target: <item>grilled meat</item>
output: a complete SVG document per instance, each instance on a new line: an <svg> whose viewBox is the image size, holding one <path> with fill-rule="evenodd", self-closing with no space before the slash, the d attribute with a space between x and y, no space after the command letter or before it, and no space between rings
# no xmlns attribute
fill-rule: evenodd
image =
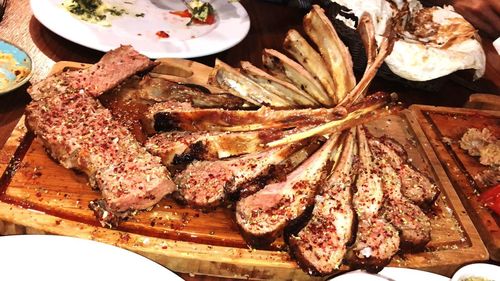
<svg viewBox="0 0 500 281"><path fill-rule="evenodd" d="M353 71L353 66L351 57L347 48L339 38L331 22L330 22L325 14L323 9L314 4L312 9L304 18L303 23L304 29L307 34L316 45L328 68L331 76L334 78L336 99L339 102L343 100L347 94L349 92L355 87L356 83L355 77Z"/></svg>
<svg viewBox="0 0 500 281"><path fill-rule="evenodd" d="M347 262L354 267L366 268L372 270L377 270L389 263L392 258L399 250L400 238L397 229L383 217L380 211L384 200L384 195L381 180L377 172L377 167L374 165L373 158L366 136L366 132L359 125L357 131L360 161L359 173L356 182L356 191L353 197L353 204L355 208L358 220L358 227L355 242L346 254Z"/></svg>
<svg viewBox="0 0 500 281"><path fill-rule="evenodd" d="M161 78L156 78L146 74L143 78L135 77L128 80L123 84L115 88L106 96L110 99L120 100L123 103L132 102L150 105L154 103L171 101L174 102L181 102L190 103L193 107L204 108L212 108L239 109L248 107L245 100L229 94L213 94L207 93L195 87L174 82Z"/></svg>
<svg viewBox="0 0 500 281"><path fill-rule="evenodd" d="M209 78L209 83L218 86L223 89L228 91L232 94L245 100L255 105L264 105L276 108L285 108L294 106L289 101L267 90L228 65L217 59L216 58L215 66Z"/></svg>
<svg viewBox="0 0 500 281"><path fill-rule="evenodd" d="M314 78L320 82L326 92L327 92L334 104L338 103L337 97L335 94L335 86L334 81L323 59L317 51L302 37L298 31L292 29L288 31L283 44L284 49L294 57L305 69L309 71Z"/></svg>
<svg viewBox="0 0 500 281"><path fill-rule="evenodd" d="M341 108L296 109L286 110L274 110L267 107L262 107L258 110L236 110L204 109L194 108L185 103L174 103L168 102L155 104L148 110L143 123L148 132L155 132L180 130L193 131L249 131L274 128L279 128L284 129L311 125L315 125L334 120L341 119L346 113L345 109Z"/></svg>
<svg viewBox="0 0 500 281"><path fill-rule="evenodd" d="M64 93L70 91L84 90L86 94L95 97L99 96L104 92L113 88L131 76L139 72L147 70L155 66L157 64L137 52L130 46L121 46L120 48L110 51L103 56L99 62L87 68L75 71L62 72L51 76L34 85L28 90L33 100L39 100L46 97L49 97L56 93Z"/></svg>
<svg viewBox="0 0 500 281"><path fill-rule="evenodd" d="M216 132L200 131L196 132L182 131L166 132L155 135L148 139L145 145L147 150L154 155L160 156L164 165L168 166L172 164L177 165L187 164L195 160L216 160L233 156L261 151L266 148L264 144L301 130L305 130L306 128L287 130L273 129L244 132Z"/></svg>
<svg viewBox="0 0 500 281"><path fill-rule="evenodd" d="M273 172L274 168L282 162L294 152L302 147L303 143L298 143L281 147L269 149L265 151L225 160L213 161L195 161L175 177L175 181L178 186L178 197L183 201L189 205L197 208L208 209L220 205L227 195L236 193L246 185L258 180L266 177Z"/></svg>
<svg viewBox="0 0 500 281"><path fill-rule="evenodd" d="M406 153L402 147L394 140L386 138L383 138L381 142L374 142L372 146L375 151L385 159L398 174L400 178L402 186L401 187L402 194L416 204L422 207L427 207L435 201L439 193L436 185L431 180L431 179L416 169L406 161Z"/></svg>
<svg viewBox="0 0 500 281"><path fill-rule="evenodd" d="M329 107L333 106L333 101L325 91L320 83L303 67L283 54L275 50L269 49L264 49L262 59L264 65L269 72L275 75L279 78L292 82L296 87L303 90L311 98L325 106Z"/></svg>
<svg viewBox="0 0 500 281"><path fill-rule="evenodd" d="M341 264L347 249L347 245L351 239L353 234L354 220L354 212L352 206L352 195L351 186L353 181L353 177L356 172L354 168L354 160L356 153L355 130L351 129L348 133L342 145L342 151L335 167L326 184L320 187L318 194L315 198L315 205L313 210L312 217L306 226L295 236L289 237L289 242L291 253L297 260L300 266L307 272L323 275L331 274L335 270L339 268Z"/></svg>
<svg viewBox="0 0 500 281"><path fill-rule="evenodd" d="M367 59L367 63L366 70L368 70L372 64L373 64L377 54L377 44L375 38L375 29L370 13L363 13L359 20L357 30L360 35L363 44L365 49Z"/></svg>
<svg viewBox="0 0 500 281"><path fill-rule="evenodd" d="M324 183L330 161L331 154L337 146L338 134L330 138L322 147L286 177L285 181L270 184L254 194L242 199L237 203L236 210L236 220L245 238L250 244L257 245L264 245L272 242L287 225L298 220L313 203L317 187Z"/></svg>
<svg viewBox="0 0 500 281"><path fill-rule="evenodd" d="M127 211L145 209L155 204L164 196L172 192L176 189L175 185L171 180L165 167L161 165L160 158L151 155L136 141L129 131L111 117L111 113L92 97L99 95L95 90L106 91L115 84L108 83L104 85L94 85L90 90L90 94L83 89L74 89L70 87L56 88L48 88L44 86L35 86L30 92L36 100L32 101L26 108L26 119L27 127L37 135L47 149L51 156L67 168L74 168L87 174L91 185L100 190L104 201L91 205L97 208L96 214L103 225L111 225L117 223L120 217L126 216ZM107 55L97 64L99 68L93 67L99 74L90 74L86 72L78 72L77 76L84 81L90 77L97 79L104 71L111 72L111 67L117 67L117 61L129 59L120 57L129 54L129 47L123 47ZM134 72L130 69L125 72L117 71L122 76L114 75L115 81L121 81ZM48 89L52 91L50 95L37 91ZM144 69L141 65L134 67L136 71ZM68 76L76 76L68 71ZM42 80L41 84L48 83Z"/></svg>
<svg viewBox="0 0 500 281"><path fill-rule="evenodd" d="M377 160L380 175L381 175L384 194L384 204L381 212L386 220L396 227L400 233L401 247L402 249L416 250L420 249L430 241L431 227L429 218L423 212L420 208L404 197L401 191L401 181L398 174L386 160L380 147L382 144L379 139L370 138L369 143Z"/></svg>
<svg viewBox="0 0 500 281"><path fill-rule="evenodd" d="M311 98L305 93L294 85L284 80L279 79L256 67L247 61L241 61L241 69L242 73L269 91L285 99L292 105L299 107L318 107L320 103Z"/></svg>

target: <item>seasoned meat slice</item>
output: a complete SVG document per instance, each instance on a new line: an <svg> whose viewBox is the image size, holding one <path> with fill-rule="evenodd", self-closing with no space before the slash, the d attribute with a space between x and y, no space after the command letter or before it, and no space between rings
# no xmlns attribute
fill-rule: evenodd
<svg viewBox="0 0 500 281"><path fill-rule="evenodd" d="M395 227L382 216L381 210L384 199L384 195L381 180L378 174L378 167L374 164L373 156L368 143L365 130L359 125L357 131L359 149L360 163L359 167L360 171L356 183L357 190L353 197L353 204L355 207L358 221L358 225L355 242L349 250L346 255L347 262L354 267L358 267L376 271L387 265L399 249L400 239L398 232Z"/></svg>
<svg viewBox="0 0 500 281"><path fill-rule="evenodd" d="M247 242L254 245L264 245L272 242L288 224L299 219L313 203L317 187L323 184L326 177L331 155L337 145L338 134L330 138L322 147L286 177L284 181L270 184L254 194L242 199L237 203L236 210L236 220Z"/></svg>
<svg viewBox="0 0 500 281"><path fill-rule="evenodd" d="M113 88L125 80L138 72L147 70L157 65L146 57L140 54L130 46L126 45L110 51L103 56L99 62L87 68L79 70L59 73L48 77L40 82L35 84L28 90L33 100L39 100L46 97L50 97L56 94L72 91L84 90L86 94L95 97L99 96L104 92Z"/></svg>
<svg viewBox="0 0 500 281"><path fill-rule="evenodd" d="M215 161L195 161L175 177L175 181L179 188L178 193L178 197L187 204L194 207L206 209L215 207L221 204L228 194L232 194L237 192L246 185L261 178L268 176L273 170L274 167L282 162L294 152L302 147L302 143L297 144L293 144L266 150L262 152L245 155L231 159Z"/></svg>
<svg viewBox="0 0 500 281"><path fill-rule="evenodd" d="M336 165L326 184L320 187L319 193L315 198L315 204L311 218L305 227L296 235L289 237L289 244L292 255L296 258L300 266L307 272L322 275L327 275L332 273L339 268L347 250L347 245L353 236L354 218L354 213L352 205L352 194L351 187L355 173L354 162L357 148L355 138L355 129L351 129L347 135L343 142L340 158L336 161Z"/></svg>

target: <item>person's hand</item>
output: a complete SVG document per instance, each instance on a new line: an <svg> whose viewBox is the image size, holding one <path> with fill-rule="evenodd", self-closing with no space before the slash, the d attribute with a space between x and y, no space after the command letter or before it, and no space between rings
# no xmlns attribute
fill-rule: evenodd
<svg viewBox="0 0 500 281"><path fill-rule="evenodd" d="M498 38L500 35L500 0L451 0L450 3L455 9L461 15L475 27L494 39Z"/></svg>

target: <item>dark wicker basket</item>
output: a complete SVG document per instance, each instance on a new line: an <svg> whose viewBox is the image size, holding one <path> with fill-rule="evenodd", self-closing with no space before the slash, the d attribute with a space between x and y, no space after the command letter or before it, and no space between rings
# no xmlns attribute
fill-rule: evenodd
<svg viewBox="0 0 500 281"><path fill-rule="evenodd" d="M363 44L357 31L347 26L341 21L336 19L336 15L340 14L345 17L354 20L357 27L357 18L347 12L348 10L344 7L330 1L324 0L322 5L344 44L348 47L351 54L355 71L362 73L365 69L367 60ZM446 82L450 76L446 76L431 80L422 82L418 81L411 81L400 77L393 73L385 63L384 63L378 71L377 76L385 80L398 83L405 87L423 90L431 92L438 92Z"/></svg>

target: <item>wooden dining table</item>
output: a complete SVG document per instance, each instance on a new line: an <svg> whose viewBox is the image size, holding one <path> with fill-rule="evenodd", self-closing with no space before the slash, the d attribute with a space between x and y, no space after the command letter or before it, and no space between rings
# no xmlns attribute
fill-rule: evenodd
<svg viewBox="0 0 500 281"><path fill-rule="evenodd" d="M29 5L29 0L9 0L3 19L0 23L0 38L14 43L26 51L33 60L34 73L28 84L12 92L0 96L0 147L2 147L23 114L26 106L30 100L27 89L30 85L46 77L55 63L61 61L74 61L86 63L95 63L102 57L103 53L79 45L63 38L54 33L42 25L33 15ZM240 60L247 60L261 66L261 53L264 48L280 49L286 32L291 28L300 29L303 17L307 10L285 6L265 1L249 0L240 0L248 12L251 22L251 28L245 39L237 45L225 51L208 56L192 59L212 67L217 57L231 65L236 66ZM445 84L437 91L427 91L420 89L410 88L404 85L377 78L372 89L380 89L397 92L404 105L419 104L461 107L466 103L471 95L477 93L500 94L500 57L493 47L491 38L483 37L482 44L486 54L486 73L482 78L476 81L471 81L469 73L464 73L447 80ZM190 276L189 274L179 274L187 280L218 280L213 277Z"/></svg>

